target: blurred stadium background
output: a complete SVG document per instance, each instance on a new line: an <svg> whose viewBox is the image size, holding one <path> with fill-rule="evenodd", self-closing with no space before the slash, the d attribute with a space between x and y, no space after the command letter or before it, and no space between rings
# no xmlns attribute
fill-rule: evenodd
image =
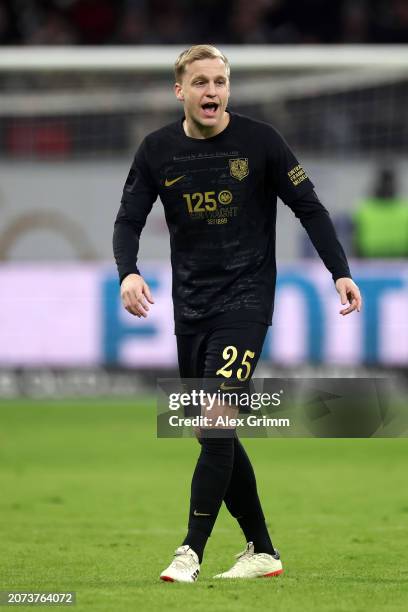
<svg viewBox="0 0 408 612"><path fill-rule="evenodd" d="M177 367L170 295L169 245L161 204L156 202L142 237L140 267L153 287L156 303L147 321L135 320L121 309L111 250L112 227L122 188L134 151L146 133L179 116L181 110L172 92L172 64L179 51L195 40L210 40L222 46L232 63L231 109L271 122L281 131L302 160L332 216L366 300L362 314L341 320L331 280L314 254L303 230L285 206L279 206L278 231L279 282L274 324L267 339L258 375L284 370L360 371L361 367L405 369L408 363L408 222L404 211L408 210L408 48L404 46L408 31L408 10L405 2L375 0L362 2L308 0L300 6L290 0L256 0L250 3L212 2L161 2L72 0L0 2L0 84L0 287L0 395L11 397L22 393L83 393L130 392L159 373ZM383 189L391 221L381 245L370 249L361 237L361 207Z"/></svg>
<svg viewBox="0 0 408 612"><path fill-rule="evenodd" d="M178 117L181 110L172 93L172 65L179 51L196 42L214 42L228 55L232 65L231 109L272 123L283 133L306 167L324 204L330 210L366 302L362 313L340 318L339 303L330 275L313 253L299 223L281 202L278 208L278 288L274 324L268 335L256 376L396 376L406 389L408 360L408 5L405 0L237 0L121 0L0 0L0 426L1 528L0 580L5 588L78 589L80 603L92 610L131 610L140 599L140 609L163 610L163 605L180 606L180 590L159 592L155 576L184 531L190 475L199 448L195 441L155 440L155 378L176 372L168 236L160 201L155 204L141 239L140 267L151 286L156 302L147 320L139 321L122 310L111 247L112 231L122 189L135 150L146 133ZM406 440L248 440L269 520L288 565L284 581L273 593L276 607L287 610L406 610ZM229 564L239 541L237 530L223 509L209 546L208 564L188 600L196 610L208 610L209 593L214 612L233 605L235 610L270 607L270 587L240 584L239 597L227 588L207 590L209 576Z"/></svg>

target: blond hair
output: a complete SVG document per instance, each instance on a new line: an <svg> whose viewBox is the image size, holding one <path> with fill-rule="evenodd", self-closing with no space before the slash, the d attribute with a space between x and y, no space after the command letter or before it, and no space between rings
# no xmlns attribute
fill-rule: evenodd
<svg viewBox="0 0 408 612"><path fill-rule="evenodd" d="M180 82L184 74L187 65L195 61L205 59L213 59L220 58L225 64L227 76L229 77L230 73L230 65L228 60L224 54L219 49L212 45L206 44L202 44L200 45L194 45L180 54L175 63L175 78L176 82Z"/></svg>

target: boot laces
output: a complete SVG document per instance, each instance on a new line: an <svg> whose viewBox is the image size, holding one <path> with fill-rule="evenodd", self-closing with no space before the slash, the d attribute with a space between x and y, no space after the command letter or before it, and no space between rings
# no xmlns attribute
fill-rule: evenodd
<svg viewBox="0 0 408 612"><path fill-rule="evenodd" d="M235 566L240 565L245 563L254 556L254 554L250 547L250 544L248 544L245 550L240 553L239 552L236 556L237 562L236 560Z"/></svg>
<svg viewBox="0 0 408 612"><path fill-rule="evenodd" d="M189 552L176 552L175 557L173 561L173 565L176 569L183 570L190 569L192 564L194 560L192 556Z"/></svg>

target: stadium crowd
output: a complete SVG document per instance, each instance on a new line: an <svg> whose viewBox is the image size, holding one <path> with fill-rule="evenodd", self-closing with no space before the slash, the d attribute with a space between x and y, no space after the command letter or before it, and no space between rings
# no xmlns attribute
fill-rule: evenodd
<svg viewBox="0 0 408 612"><path fill-rule="evenodd" d="M202 39L219 44L389 43L404 43L408 41L408 2L403 0L286 0L165 0L59 0L0 0L0 45L32 45L171 44L188 44Z"/></svg>

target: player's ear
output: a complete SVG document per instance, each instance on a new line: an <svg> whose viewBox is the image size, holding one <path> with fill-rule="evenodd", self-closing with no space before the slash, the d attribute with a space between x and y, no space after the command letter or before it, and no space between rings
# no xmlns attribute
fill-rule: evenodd
<svg viewBox="0 0 408 612"><path fill-rule="evenodd" d="M184 102L184 96L183 92L182 85L176 82L174 86L174 91L176 96L179 101Z"/></svg>

